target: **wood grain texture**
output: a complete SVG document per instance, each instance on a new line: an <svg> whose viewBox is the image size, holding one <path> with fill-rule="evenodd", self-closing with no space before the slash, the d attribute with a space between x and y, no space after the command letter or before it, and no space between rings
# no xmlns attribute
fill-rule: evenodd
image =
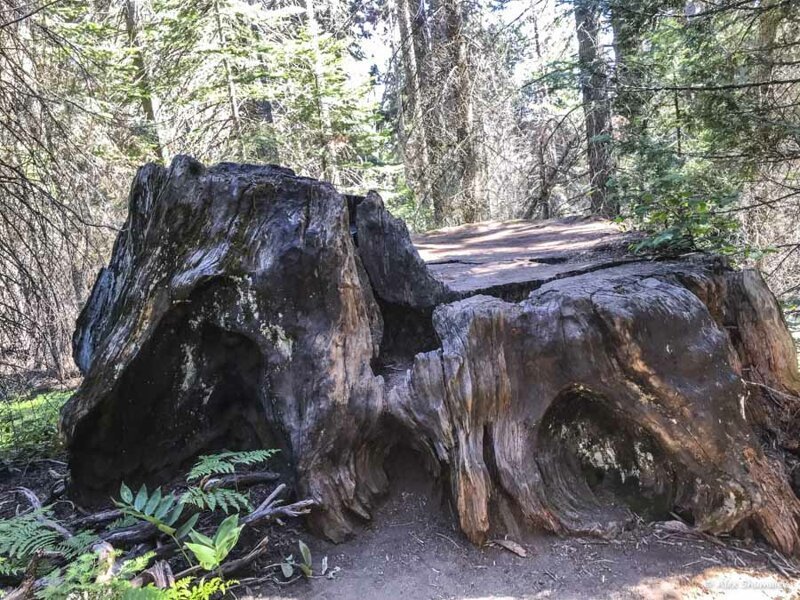
<svg viewBox="0 0 800 600"><path fill-rule="evenodd" d="M123 480L156 482L174 475L197 454L223 448L278 447L298 495L316 500L309 525L332 540L342 540L367 519L387 486L383 460L399 446L418 451L449 496L465 535L478 544L526 526L562 533L612 534L638 516L655 521L675 511L710 533L756 530L781 552L798 554L800 505L789 483L785 460L797 451L798 375L794 349L775 300L757 272L734 270L720 258L698 255L656 262L626 254L630 237L607 223L583 220L473 225L411 239L403 223L390 215L377 195L344 198L327 184L300 177L278 167L223 164L208 168L181 156L168 168L142 167L131 189L129 218L79 320L73 345L85 381L62 413L61 427L69 445L73 493L87 498L106 494Z"/></svg>

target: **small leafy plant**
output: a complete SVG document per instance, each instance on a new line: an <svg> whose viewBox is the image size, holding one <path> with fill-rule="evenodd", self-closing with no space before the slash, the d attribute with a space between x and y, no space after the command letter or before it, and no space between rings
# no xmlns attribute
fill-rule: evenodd
<svg viewBox="0 0 800 600"><path fill-rule="evenodd" d="M213 597L220 596L226 593L229 589L238 584L238 581L232 580L225 581L218 577L208 579L201 579L197 582L192 578L184 578L178 581L168 590L154 590L160 593L155 600L209 600ZM122 600L139 600L135 598L130 599L126 598Z"/></svg>
<svg viewBox="0 0 800 600"><path fill-rule="evenodd" d="M189 535L192 541L185 544L195 557L202 568L208 571L212 571L218 568L237 543L243 526L238 524L238 514L233 514L223 520L212 539L196 531L191 531Z"/></svg>
<svg viewBox="0 0 800 600"><path fill-rule="evenodd" d="M91 552L82 554L63 568L58 568L49 573L45 579L45 587L36 593L38 600L71 600L80 598L85 600L122 598L134 600L134 594L144 590L136 590L131 587L129 580L137 573L145 568L155 553L150 552L122 563L112 576L105 572L108 566L101 563L98 553ZM115 556L120 554L117 550Z"/></svg>
<svg viewBox="0 0 800 600"><path fill-rule="evenodd" d="M180 500L181 504L190 504L195 506L201 510L214 510L218 508L227 514L233 510L251 510L252 507L248 497L237 490L221 487L206 489L196 486L192 486L183 494Z"/></svg>
<svg viewBox="0 0 800 600"><path fill-rule="evenodd" d="M152 494L148 494L147 487L143 484L134 497L132 490L123 482L120 489L120 501L114 500L115 505L126 515L151 523L164 533L179 540L186 536L195 525L199 517L198 513L192 514L182 525L177 526L185 506L172 494L163 495L160 487L155 489Z"/></svg>
<svg viewBox="0 0 800 600"><path fill-rule="evenodd" d="M134 578L147 569L148 577L161 577L161 586L173 565L168 562L148 567L156 554L151 552L133 556L130 560L117 562L121 554L107 542L94 546L99 539L113 539L91 531L70 531L67 525L57 521L49 508L34 510L10 519L0 519L0 574L24 583L34 572L38 582L35 596L43 600L190 600L209 600L229 590L236 582L224 580L225 562L238 543L244 526L237 511L225 517L212 535L196 530L201 514L194 506L206 511L203 528L207 532L205 523L214 519L209 513L217 508L235 511L249 506L249 500L237 490L227 488L241 481L236 467L255 465L273 456L276 451L226 452L219 455L201 457L188 476L188 481L197 483L182 495L156 488L151 491L143 484L136 493L123 482L120 487L119 498L113 501L122 515L110 515L84 521L97 523L94 528L108 532L147 523L153 527L140 528L145 535L155 539L168 535L174 544L166 547L168 557L181 553L189 567L169 589L159 589L153 586L135 587ZM310 549L300 540L298 560L290 556L284 563L269 565L267 569L280 567L288 578L298 570L299 576L314 577ZM251 473L245 475L248 486L275 479L271 474ZM194 579L181 576L194 572L199 567L210 572L217 571L218 577ZM339 569L327 570L327 557L322 560L321 575L331 577ZM297 502L297 515L308 509L310 500ZM276 498L286 485L279 485L269 497ZM103 525L110 517L118 517L108 525ZM41 506L36 498L32 506ZM276 499L270 506L281 505ZM259 544L267 544L266 537Z"/></svg>
<svg viewBox="0 0 800 600"><path fill-rule="evenodd" d="M280 566L283 576L288 579L292 577L296 568L299 569L304 577L309 578L313 576L313 569L312 556L309 548L302 540L298 540L298 544L300 552L300 561L296 560L293 555L288 556ZM327 556L323 562L327 568Z"/></svg>
<svg viewBox="0 0 800 600"><path fill-rule="evenodd" d="M200 457L187 476L187 481L194 481L209 477L236 473L237 466L244 465L250 466L266 462L279 451L274 449L264 449L251 451L235 452L224 452L212 455L204 455Z"/></svg>

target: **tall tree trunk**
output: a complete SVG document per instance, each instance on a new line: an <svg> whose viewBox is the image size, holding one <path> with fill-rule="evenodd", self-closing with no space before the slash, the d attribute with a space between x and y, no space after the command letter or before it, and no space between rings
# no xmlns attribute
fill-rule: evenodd
<svg viewBox="0 0 800 600"><path fill-rule="evenodd" d="M609 194L607 183L612 173L610 105L607 89L608 81L605 62L599 52L599 41L601 10L598 0L575 0L575 15L581 88L587 141L587 153L591 190L590 194L591 212L596 215L610 217L618 214L618 207Z"/></svg>
<svg viewBox="0 0 800 600"><path fill-rule="evenodd" d="M316 15L314 0L306 0L306 11L309 36L311 40L313 59L313 75L315 83L315 97L318 116L320 124L320 142L322 149L322 178L336 184L337 172L335 162L335 155L331 146L332 124L329 108L324 96L324 73L320 42L319 24Z"/></svg>
<svg viewBox="0 0 800 600"><path fill-rule="evenodd" d="M431 187L429 177L430 165L430 157L427 144L428 138L424 108L422 79L425 72L420 70L421 60L417 57L425 50L424 39L424 13L421 21L417 18L422 8L417 0L413 3L416 12L412 13L408 0L398 0L396 4L398 28L400 35L400 52L404 80L405 106L400 101L403 120L403 128L404 144L412 143L418 150L418 155L412 151L412 156L406 155L406 163L412 174L411 178L417 181L422 193L422 202L428 206L431 201Z"/></svg>
<svg viewBox="0 0 800 600"><path fill-rule="evenodd" d="M442 71L431 48L444 42L441 24L441 9L437 0L429 1L430 14L436 16L429 22L422 0L408 0L416 75L419 84L418 107L419 120L426 156L428 187L427 193L433 209L433 217L435 225L443 225L451 210L448 166L445 162L446 146L443 142L443 128L444 98L442 92L445 78L439 77Z"/></svg>
<svg viewBox="0 0 800 600"><path fill-rule="evenodd" d="M222 63L225 76L227 92L227 98L231 112L231 117L234 127L234 133L239 154L240 160L245 158L245 149L243 137L243 131L237 96L235 83L232 70L230 63L224 53L226 51L227 41L222 21L222 18L218 1L214 1L213 5L215 21L220 47L222 54Z"/></svg>
<svg viewBox="0 0 800 600"><path fill-rule="evenodd" d="M458 0L446 0L443 4L445 20L446 41L452 66L448 65L455 72L453 85L455 145L456 155L454 159L458 169L458 189L461 201L461 216L465 222L479 221L483 213L477 189L477 159L474 138L474 109L472 95L472 75L468 55L468 46L465 30L465 18L463 3Z"/></svg>
<svg viewBox="0 0 800 600"><path fill-rule="evenodd" d="M536 159L537 187L530 185L528 191L528 197L526 201L526 206L522 214L523 218L531 219L538 209L543 220L551 218L551 193L552 186L548 184L548 168L546 158L547 145L552 137L549 133L546 120L542 120L538 128L534 150ZM542 54L538 18L533 16L532 22L534 37L534 50L538 63L542 65ZM544 101L549 99L549 89L545 86L542 93Z"/></svg>
<svg viewBox="0 0 800 600"><path fill-rule="evenodd" d="M785 4L776 0L766 0L760 4L763 11L759 15L757 41L758 48L757 61L753 81L760 82L767 82L772 80L775 66L773 51L780 25L785 16ZM758 96L757 100L759 113L765 124L757 129L757 142L759 146L759 151L768 153L773 152L775 147L771 140L769 120L767 116L770 110L770 106L774 101L773 90L772 86L767 85L756 88Z"/></svg>
<svg viewBox="0 0 800 600"><path fill-rule="evenodd" d="M149 73L142 48L141 39L141 0L126 0L125 8L126 31L132 52L132 58L135 70L135 84L139 92L141 107L147 122L148 129L147 136L153 151L160 163L165 163L166 159L164 149L160 139L159 129L156 114L154 95Z"/></svg>

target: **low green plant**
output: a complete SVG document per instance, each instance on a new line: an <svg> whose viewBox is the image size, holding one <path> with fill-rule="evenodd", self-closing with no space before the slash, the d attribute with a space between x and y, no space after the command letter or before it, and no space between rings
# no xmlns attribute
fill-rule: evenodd
<svg viewBox="0 0 800 600"><path fill-rule="evenodd" d="M225 514L229 514L233 510L251 510L252 506L247 496L239 491L223 487L218 487L206 490L198 486L192 486L183 494L180 500L181 504L189 504L195 506L201 510L208 510L212 511L218 508L222 510Z"/></svg>
<svg viewBox="0 0 800 600"><path fill-rule="evenodd" d="M230 474L235 474L238 466L243 465L250 466L266 462L279 451L275 449L264 449L260 450L234 452L228 451L211 455L201 455L186 477L189 482L215 476Z"/></svg>
<svg viewBox="0 0 800 600"><path fill-rule="evenodd" d="M135 517L128 514L123 514L120 518L116 519L110 523L106 526L106 530L109 531L124 529L134 526L139 523L140 520Z"/></svg>
<svg viewBox="0 0 800 600"><path fill-rule="evenodd" d="M224 519L212 539L196 531L191 531L188 536L193 540L184 544L193 554L202 568L208 571L212 571L218 568L231 551L237 544L243 525L239 525L238 514L233 514Z"/></svg>
<svg viewBox="0 0 800 600"><path fill-rule="evenodd" d="M61 449L61 442L58 433L58 421L60 409L73 392L67 391L41 393L31 398L6 399L0 402L0 458L12 459L46 457L56 455Z"/></svg>
<svg viewBox="0 0 800 600"><path fill-rule="evenodd" d="M130 488L123 482L120 489L120 500L114 500L115 504L124 514L152 524L164 533L178 540L184 538L193 528L199 517L198 513L192 514L181 526L177 525L183 513L184 505L171 493L163 494L160 487L156 488L152 494L148 493L147 486L143 484L135 496Z"/></svg>
<svg viewBox="0 0 800 600"><path fill-rule="evenodd" d="M190 577L180 579L167 589L160 589L150 585L143 588L134 588L129 581L134 575L146 567L154 553L150 553L124 563L112 577L104 577L96 554L90 553L81 555L63 570L54 571L46 578L47 584L34 595L39 600L209 600L223 594L238 583L236 580L225 581L218 577L197 580Z"/></svg>
<svg viewBox="0 0 800 600"><path fill-rule="evenodd" d="M194 578L185 578L178 581L165 593L163 600L208 600L217 595L223 595L230 589L236 585L238 585L238 581L234 580L225 581L218 577L208 579L201 579L195 583Z"/></svg>
<svg viewBox="0 0 800 600"><path fill-rule="evenodd" d="M225 452L213 455L207 455L201 456L192 468L187 476L187 482L198 482L197 485L191 485L180 499L181 503L194 505L201 510L214 510L218 508L222 510L227 514L233 510L251 510L252 506L247 496L239 491L222 486L207 487L206 484L211 478L236 474L238 466L252 466L267 461L279 451L273 449L236 452Z"/></svg>
<svg viewBox="0 0 800 600"><path fill-rule="evenodd" d="M623 147L634 168L622 168L608 186L632 224L645 235L631 246L633 251L644 254L672 256L694 251L710 251L729 255L741 249L735 243L739 223L730 210L737 200L741 191L740 181L717 169L707 160L696 157L679 156L670 150L669 141L656 137L642 136L626 142Z"/></svg>
<svg viewBox="0 0 800 600"><path fill-rule="evenodd" d="M280 566L283 575L286 579L293 577L296 568L300 571L304 577L309 578L313 576L313 567L312 556L309 548L302 540L298 540L298 545L300 552L300 560L295 559L293 555L288 556ZM323 574L327 571L327 556L323 560L324 569Z"/></svg>
<svg viewBox="0 0 800 600"><path fill-rule="evenodd" d="M74 560L93 544L97 537L93 532L83 531L71 537L65 537L52 519L49 508L45 508L0 521L0 575L18 575L23 572L35 554L57 555L67 560Z"/></svg>
<svg viewBox="0 0 800 600"><path fill-rule="evenodd" d="M152 586L133 589L130 580L148 566L152 553L127 561L112 572L108 561L88 549L97 541L97 534L85 530L72 536L53 518L50 510L46 508L0 521L0 574L19 577L33 564L39 565L37 576L45 576L45 585L35 593L40 600L107 600L208 600L229 590L236 582L226 581L221 577L194 579L181 579L168 590L157 589ZM140 522L149 523L172 539L189 564L195 564L192 557L207 571L219 570L238 542L244 525L240 524L238 511L230 515L220 523L212 538L195 530L201 513L195 512L187 518L184 509L190 503L204 510L243 508L242 500L228 500L229 505L210 504L205 498L201 506L188 500L185 494L180 497L159 487L151 491L143 484L135 494L126 484L122 482L118 499L113 500L123 515L106 528L111 529L127 527ZM198 482L198 489L209 482L211 477L235 474L237 466L258 464L273 456L276 451L264 450L242 453L226 452L221 454L201 457L186 479ZM300 560L288 557L286 565L308 577L312 577L311 555L307 546L300 541ZM327 560L323 559L323 576L327 570ZM239 492L223 488L228 492Z"/></svg>
<svg viewBox="0 0 800 600"><path fill-rule="evenodd" d="M97 553L83 553L65 567L53 570L46 578L46 586L35 594L39 600L71 600L79 598L83 600L102 600L128 597L129 592L139 591L132 588L129 580L145 567L155 554L151 552L123 563L112 577L102 571L108 566L102 565Z"/></svg>

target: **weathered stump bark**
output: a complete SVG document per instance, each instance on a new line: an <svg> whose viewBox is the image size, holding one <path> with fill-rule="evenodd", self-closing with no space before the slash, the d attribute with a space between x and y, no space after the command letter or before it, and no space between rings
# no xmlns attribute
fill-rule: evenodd
<svg viewBox="0 0 800 600"><path fill-rule="evenodd" d="M798 553L800 505L788 482L784 457L798 450L796 420L800 382L793 346L775 300L757 273L732 269L717 257L697 256L655 263L626 254L629 239L607 223L583 220L475 225L410 239L403 223L390 216L377 195L343 198L330 185L299 177L281 168L223 164L208 168L182 156L168 170L150 164L139 171L131 191L129 218L81 316L75 336L75 357L86 378L63 412L61 425L68 442L74 492L87 497L108 492L120 482L166 479L198 453L225 447L279 446L300 494L320 501L310 523L322 534L339 541L369 515L387 484L382 462L396 444L413 447L448 490L464 533L478 544L494 533L534 526L562 533L612 533L639 515L656 520L677 512L712 534L752 528L785 553Z"/></svg>

